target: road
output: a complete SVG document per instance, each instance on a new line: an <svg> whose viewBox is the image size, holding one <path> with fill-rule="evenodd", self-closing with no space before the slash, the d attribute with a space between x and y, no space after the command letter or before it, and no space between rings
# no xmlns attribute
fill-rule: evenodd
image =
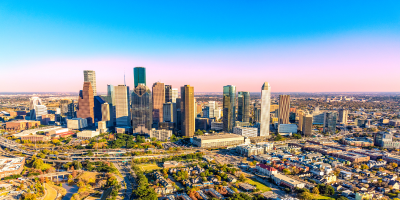
<svg viewBox="0 0 400 200"><path fill-rule="evenodd" d="M125 189L121 189L121 193L123 194L124 198L124 200L130 200L130 198L132 194L133 188L133 184L135 184L131 181L134 181L133 177L131 176L130 169L130 165L127 165L127 163L122 163L124 164L118 163L113 163L114 165L118 170L121 173L122 177L116 176L118 180L121 184L122 185L126 184L126 188Z"/></svg>

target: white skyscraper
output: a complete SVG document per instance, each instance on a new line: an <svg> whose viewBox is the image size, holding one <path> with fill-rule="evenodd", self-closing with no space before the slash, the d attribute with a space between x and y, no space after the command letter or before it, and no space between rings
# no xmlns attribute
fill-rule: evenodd
<svg viewBox="0 0 400 200"><path fill-rule="evenodd" d="M97 96L96 82L96 78L95 71L89 70L84 70L84 82L90 82L93 90L93 97L96 96Z"/></svg>
<svg viewBox="0 0 400 200"><path fill-rule="evenodd" d="M42 115L44 115L48 114L47 109L48 108L44 105L36 105L34 109L34 120L42 120Z"/></svg>
<svg viewBox="0 0 400 200"><path fill-rule="evenodd" d="M260 136L269 136L270 120L270 105L271 99L270 101L271 95L271 88L268 82L265 82L262 87L261 94L261 111L260 130Z"/></svg>
<svg viewBox="0 0 400 200"><path fill-rule="evenodd" d="M178 98L178 89L176 88L172 88L172 103L176 103L176 98Z"/></svg>
<svg viewBox="0 0 400 200"><path fill-rule="evenodd" d="M124 85L119 85L114 87L115 97L115 111L116 121L116 125L122 127L126 126L130 126L130 111L129 107L130 103L129 91L129 87L128 87Z"/></svg>
<svg viewBox="0 0 400 200"><path fill-rule="evenodd" d="M209 114L209 118L214 118L215 116L214 117L214 112L216 107L215 106L215 101L209 101L208 104L209 109L209 113L207 114Z"/></svg>
<svg viewBox="0 0 400 200"><path fill-rule="evenodd" d="M43 104L40 98L38 97L31 97L30 100L30 107L29 105L30 110L36 109L35 108L35 106L38 105L43 105Z"/></svg>

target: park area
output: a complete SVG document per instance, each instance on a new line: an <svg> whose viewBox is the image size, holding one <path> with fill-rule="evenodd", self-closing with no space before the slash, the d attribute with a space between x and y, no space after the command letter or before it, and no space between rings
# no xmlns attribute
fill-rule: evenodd
<svg viewBox="0 0 400 200"><path fill-rule="evenodd" d="M249 178L244 182L250 183L248 184L254 185L259 189L260 189L261 192L271 191L271 188L270 188L263 184L257 181L250 178Z"/></svg>
<svg viewBox="0 0 400 200"><path fill-rule="evenodd" d="M45 198L44 196L44 200L55 200L57 196L57 191L52 187L48 184L47 183L45 187L47 192Z"/></svg>
<svg viewBox="0 0 400 200"><path fill-rule="evenodd" d="M143 171L151 171L149 172L160 169L162 168L160 167L156 164L142 164L138 166L140 167L139 168Z"/></svg>

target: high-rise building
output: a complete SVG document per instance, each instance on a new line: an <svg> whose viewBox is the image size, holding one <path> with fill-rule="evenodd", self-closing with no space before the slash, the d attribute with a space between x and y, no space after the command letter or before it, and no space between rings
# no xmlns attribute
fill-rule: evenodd
<svg viewBox="0 0 400 200"><path fill-rule="evenodd" d="M84 82L90 82L91 84L91 85L93 92L93 97L96 96L97 96L96 82L96 78L95 71L91 70L84 70Z"/></svg>
<svg viewBox="0 0 400 200"><path fill-rule="evenodd" d="M110 121L110 107L108 103L106 102L102 104L101 105L101 109L102 117L101 121L105 121L107 123ZM108 125L109 127L109 124L107 124Z"/></svg>
<svg viewBox="0 0 400 200"><path fill-rule="evenodd" d="M174 118L173 114L174 110L174 104L170 102L168 102L163 104L163 121L166 122L174 122Z"/></svg>
<svg viewBox="0 0 400 200"><path fill-rule="evenodd" d="M48 108L44 105L35 105L34 110L33 108L33 112L32 114L32 109L31 112L31 116L34 115L33 116L33 118L31 117L31 119L33 120L40 121L42 120L42 116L48 114L47 109Z"/></svg>
<svg viewBox="0 0 400 200"><path fill-rule="evenodd" d="M176 98L176 128L177 130L181 130L182 128L182 120L181 105L181 98Z"/></svg>
<svg viewBox="0 0 400 200"><path fill-rule="evenodd" d="M153 84L152 91L152 96L153 116L153 123L155 127L158 127L158 124L163 121L163 105L165 102L165 88L164 83L157 82Z"/></svg>
<svg viewBox="0 0 400 200"><path fill-rule="evenodd" d="M110 104L114 104L115 99L114 86L112 85L107 85L107 102Z"/></svg>
<svg viewBox="0 0 400 200"><path fill-rule="evenodd" d="M270 116L271 88L268 82L265 82L262 87L261 90L261 106L260 113L261 111L260 128L260 136L269 136L270 120Z"/></svg>
<svg viewBox="0 0 400 200"><path fill-rule="evenodd" d="M313 115L309 114L305 115L301 115L302 119L302 124L299 124L299 126L302 126L302 132L305 137L310 137L312 133L313 117Z"/></svg>
<svg viewBox="0 0 400 200"><path fill-rule="evenodd" d="M172 94L172 102L175 103L176 103L176 99L179 97L178 94L178 89L176 88L172 88L172 92L171 90Z"/></svg>
<svg viewBox="0 0 400 200"><path fill-rule="evenodd" d="M336 131L337 114L336 112L326 112L325 114L324 121L324 125L323 132L326 133L335 133Z"/></svg>
<svg viewBox="0 0 400 200"><path fill-rule="evenodd" d="M114 87L115 99L115 108L116 126L123 127L130 126L130 115L129 108L130 102L129 91L129 87L125 85L119 85Z"/></svg>
<svg viewBox="0 0 400 200"><path fill-rule="evenodd" d="M29 109L32 110L34 109L36 105L43 105L42 100L38 97L31 97L30 100L30 105Z"/></svg>
<svg viewBox="0 0 400 200"><path fill-rule="evenodd" d="M195 113L195 108L194 101L195 103L194 94L194 88L189 85L184 85L186 86L181 87L181 117L182 123L181 132L183 136L192 137L193 137L195 130L195 117L194 119Z"/></svg>
<svg viewBox="0 0 400 200"><path fill-rule="evenodd" d="M236 87L232 85L228 85L223 87L223 124L224 128L223 130L227 132L232 132L233 130L234 125L236 117Z"/></svg>
<svg viewBox="0 0 400 200"><path fill-rule="evenodd" d="M95 96L94 99L94 116L95 122L102 121L102 104L107 103L99 96Z"/></svg>
<svg viewBox="0 0 400 200"><path fill-rule="evenodd" d="M133 132L136 133L149 133L152 127L151 125L152 123L152 103L151 92L149 88L144 84L140 83L134 90L132 94L132 124Z"/></svg>
<svg viewBox="0 0 400 200"><path fill-rule="evenodd" d="M170 85L165 85L165 103L170 102L172 102L172 86Z"/></svg>
<svg viewBox="0 0 400 200"><path fill-rule="evenodd" d="M248 92L240 91L242 92L238 92L238 121L245 122L249 122L250 114L250 93Z"/></svg>
<svg viewBox="0 0 400 200"><path fill-rule="evenodd" d="M61 115L62 115L66 116L68 112L68 106L71 102L71 100L69 99L61 99L60 102L60 107Z"/></svg>
<svg viewBox="0 0 400 200"><path fill-rule="evenodd" d="M84 82L83 89L84 90L81 90L79 94L78 105L77 109L76 114L78 118L82 118L87 119L87 123L90 124L94 123L94 101L93 92L91 84L91 82Z"/></svg>
<svg viewBox="0 0 400 200"><path fill-rule="evenodd" d="M280 95L279 98L279 111L278 118L279 124L289 124L290 106L290 95Z"/></svg>
<svg viewBox="0 0 400 200"><path fill-rule="evenodd" d="M76 114L75 107L76 109L75 104L73 99L72 101L69 105L68 103L68 109L67 118L69 119L76 118Z"/></svg>
<svg viewBox="0 0 400 200"><path fill-rule="evenodd" d="M135 89L139 84L144 84L146 87L146 69L143 67L135 67L134 70L134 85Z"/></svg>
<svg viewBox="0 0 400 200"><path fill-rule="evenodd" d="M339 122L345 124L347 124L348 118L348 110L343 109L339 109Z"/></svg>
<svg viewBox="0 0 400 200"><path fill-rule="evenodd" d="M253 123L260 122L261 118L261 105L257 103L254 103L253 114Z"/></svg>

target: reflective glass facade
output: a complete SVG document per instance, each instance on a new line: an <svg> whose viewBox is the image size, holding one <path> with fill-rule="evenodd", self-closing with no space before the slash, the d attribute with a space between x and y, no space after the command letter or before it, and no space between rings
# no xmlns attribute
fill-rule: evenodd
<svg viewBox="0 0 400 200"><path fill-rule="evenodd" d="M234 124L236 117L235 113L236 107L236 87L232 85L228 85L223 87L223 130L227 132L232 132L233 130Z"/></svg>
<svg viewBox="0 0 400 200"><path fill-rule="evenodd" d="M151 92L149 88L143 84L139 84L134 90L132 94L132 107L131 111L132 121L132 127L134 131L138 126L143 126L149 131L151 130L152 118L152 103Z"/></svg>
<svg viewBox="0 0 400 200"><path fill-rule="evenodd" d="M242 92L238 92L238 118L237 116L238 121L245 122L249 122L250 114L250 93L241 91Z"/></svg>

